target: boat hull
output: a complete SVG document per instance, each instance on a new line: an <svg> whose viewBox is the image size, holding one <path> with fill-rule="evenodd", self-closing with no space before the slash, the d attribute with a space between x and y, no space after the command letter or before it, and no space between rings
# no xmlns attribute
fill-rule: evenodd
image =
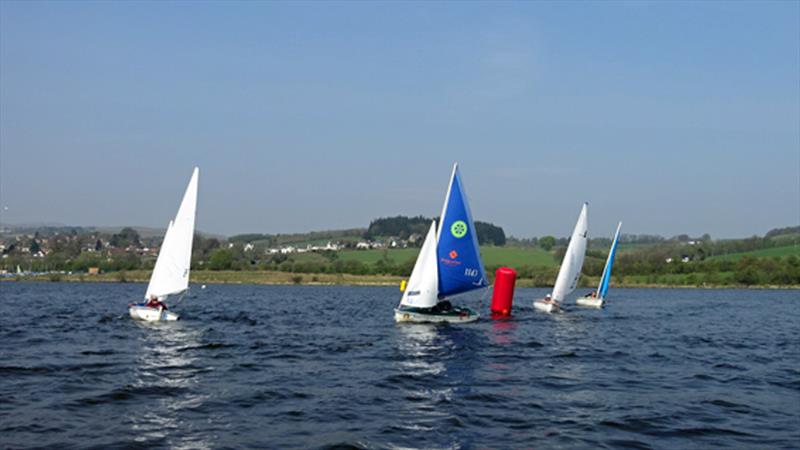
<svg viewBox="0 0 800 450"><path fill-rule="evenodd" d="M479 319L480 315L468 308L463 308L457 307L445 312L434 312L416 309L404 308L399 308L395 309L395 321L398 323L466 323L475 321Z"/></svg>
<svg viewBox="0 0 800 450"><path fill-rule="evenodd" d="M180 316L170 311L162 309L149 307L141 305L131 305L129 308L129 313L132 319L151 322L164 321L174 321L179 320Z"/></svg>
<svg viewBox="0 0 800 450"><path fill-rule="evenodd" d="M579 306L597 308L602 308L604 304L604 300L601 298L593 298L581 297L576 300L576 304Z"/></svg>
<svg viewBox="0 0 800 450"><path fill-rule="evenodd" d="M560 307L557 303L551 302L547 302L542 299L533 302L533 308L537 311L548 313L558 312L562 309Z"/></svg>

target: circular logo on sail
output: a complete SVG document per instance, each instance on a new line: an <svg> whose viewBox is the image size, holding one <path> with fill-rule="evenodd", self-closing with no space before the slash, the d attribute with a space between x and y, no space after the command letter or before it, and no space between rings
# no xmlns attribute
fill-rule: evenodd
<svg viewBox="0 0 800 450"><path fill-rule="evenodd" d="M463 238L467 233L468 228L466 223L460 220L453 223L450 230L452 235L457 238Z"/></svg>

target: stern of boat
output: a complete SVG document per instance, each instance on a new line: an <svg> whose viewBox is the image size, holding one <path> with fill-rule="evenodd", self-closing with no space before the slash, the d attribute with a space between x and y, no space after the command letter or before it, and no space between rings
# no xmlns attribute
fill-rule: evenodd
<svg viewBox="0 0 800 450"><path fill-rule="evenodd" d="M533 302L533 306L536 311L547 313L551 313L560 311L560 308L557 303L551 302L547 302L542 299Z"/></svg>
<svg viewBox="0 0 800 450"><path fill-rule="evenodd" d="M576 300L576 305L586 307L598 308L602 308L603 304L604 304L604 300L600 298L591 298L581 297Z"/></svg>
<svg viewBox="0 0 800 450"><path fill-rule="evenodd" d="M170 311L161 309L153 308L142 305L131 305L129 308L129 313L132 319L151 322L166 321L175 321L179 320L180 316Z"/></svg>
<svg viewBox="0 0 800 450"><path fill-rule="evenodd" d="M394 316L396 323L467 323L477 321L480 317L480 315L468 308L456 308L447 312L429 312L416 310L397 308Z"/></svg>

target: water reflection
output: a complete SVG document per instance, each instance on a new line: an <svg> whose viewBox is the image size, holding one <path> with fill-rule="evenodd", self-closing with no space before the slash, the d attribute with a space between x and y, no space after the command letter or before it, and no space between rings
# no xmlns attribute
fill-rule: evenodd
<svg viewBox="0 0 800 450"><path fill-rule="evenodd" d="M476 362L475 349L477 343L475 327L420 324L397 326L397 348L400 356L395 363L399 375L394 377L394 387L400 390L396 424L404 440L409 438L408 431L426 431L428 442L439 440L441 445L448 447L459 446L459 437L441 431L454 423L459 423L463 420L458 405L464 395L472 389ZM418 441L410 440L411 445Z"/></svg>
<svg viewBox="0 0 800 450"><path fill-rule="evenodd" d="M547 342L550 352L546 381L551 394L550 399L553 410L562 411L557 405L572 405L569 414L554 416L555 421L578 421L593 425L597 408L602 407L603 402L602 389L598 389L593 379L602 374L593 373L592 367L597 367L591 362L600 355L595 354L595 344L591 340L597 336L591 329L594 324L592 320L593 315L581 310L571 310L561 314L556 314L550 317L552 338Z"/></svg>
<svg viewBox="0 0 800 450"><path fill-rule="evenodd" d="M208 396L199 394L195 388L204 369L196 365L195 351L200 347L200 333L194 328L185 326L185 322L169 323L137 323L143 330L138 340L139 346L136 361L136 376L132 390L145 398L145 413L131 417L133 435L136 441L145 444L155 442L168 442L171 448L211 448L214 444L207 441L207 434L192 433L192 425L184 420L182 415L185 411L200 407ZM194 434L206 436L198 439Z"/></svg>
<svg viewBox="0 0 800 450"><path fill-rule="evenodd" d="M513 336L517 326L516 322L511 318L500 318L492 320L491 335L492 343L499 345L508 345L514 342Z"/></svg>
<svg viewBox="0 0 800 450"><path fill-rule="evenodd" d="M401 428L412 431L432 431L437 429L437 421L447 417L447 413L436 409L437 403L450 401L453 395L452 388L442 384L448 374L444 356L453 348L453 343L448 337L441 334L437 326L429 324L409 324L396 327L399 331L398 348L401 357L397 362L397 368L400 374L398 378L402 396L399 413Z"/></svg>

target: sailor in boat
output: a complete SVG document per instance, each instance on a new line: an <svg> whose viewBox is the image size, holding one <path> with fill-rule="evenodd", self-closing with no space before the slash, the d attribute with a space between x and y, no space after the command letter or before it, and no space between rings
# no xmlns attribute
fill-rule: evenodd
<svg viewBox="0 0 800 450"><path fill-rule="evenodd" d="M547 294L544 298L544 303L548 304L552 304L557 307L560 307L560 305L558 302L558 301L552 299L551 294Z"/></svg>
<svg viewBox="0 0 800 450"><path fill-rule="evenodd" d="M439 302L434 306L431 308L431 312L434 313L444 313L452 311L453 309L451 302L447 300L442 300L444 301Z"/></svg>
<svg viewBox="0 0 800 450"><path fill-rule="evenodd" d="M166 310L168 309L166 304L160 301L157 296L151 296L145 306L150 308L157 309L162 308L160 309Z"/></svg>
<svg viewBox="0 0 800 450"><path fill-rule="evenodd" d="M596 291L592 291L588 293L583 297L585 298L589 298L593 299L597 298L597 293Z"/></svg>

